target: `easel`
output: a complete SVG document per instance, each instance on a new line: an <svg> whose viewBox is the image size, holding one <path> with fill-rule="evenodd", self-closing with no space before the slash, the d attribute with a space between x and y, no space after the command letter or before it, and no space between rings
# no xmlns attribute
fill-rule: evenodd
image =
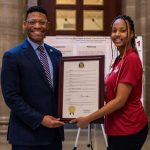
<svg viewBox="0 0 150 150"><path fill-rule="evenodd" d="M77 150L77 147L79 136L81 130L82 129L78 128L77 134L74 147L73 150ZM103 124L101 124L101 127L104 138L107 150L108 150L108 145L107 138L105 133ZM90 147L91 146L90 141L90 125L88 125L88 142L87 147Z"/></svg>

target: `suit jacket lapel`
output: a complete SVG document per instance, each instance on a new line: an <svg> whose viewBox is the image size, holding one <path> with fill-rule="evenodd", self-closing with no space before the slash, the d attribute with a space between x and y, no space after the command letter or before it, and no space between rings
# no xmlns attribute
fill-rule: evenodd
<svg viewBox="0 0 150 150"><path fill-rule="evenodd" d="M35 68L38 72L41 77L49 88L50 88L49 84L47 79L43 68L40 62L40 61L37 56L35 52L32 47L26 39L25 41L25 45L24 43L23 48L27 49L25 51L25 55L29 58L27 59L31 59L29 60L34 64Z"/></svg>

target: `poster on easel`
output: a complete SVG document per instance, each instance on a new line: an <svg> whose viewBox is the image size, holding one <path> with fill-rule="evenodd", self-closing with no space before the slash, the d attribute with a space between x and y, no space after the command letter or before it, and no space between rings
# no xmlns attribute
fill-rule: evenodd
<svg viewBox="0 0 150 150"><path fill-rule="evenodd" d="M63 56L84 56L101 55L105 55L105 75L109 72L109 68L113 59L117 56L117 51L111 50L116 48L114 48L113 44L111 49L111 45L111 40L109 36L47 36L45 39L45 43L46 43L52 46L61 51ZM140 36L139 35L136 39L136 46L140 57L142 62L143 62L143 50L142 37Z"/></svg>
<svg viewBox="0 0 150 150"><path fill-rule="evenodd" d="M45 43L49 44L49 45L53 46L57 49L61 51L63 56L86 56L101 55L105 55L105 75L108 73L110 64L111 64L112 52L111 53L110 48L111 42L110 37L97 37L89 36L85 37L75 36L47 36L45 39Z"/></svg>
<svg viewBox="0 0 150 150"><path fill-rule="evenodd" d="M110 66L113 61L117 56L118 54L117 50L115 50L115 47L112 42L111 44L111 38L108 36L47 36L45 39L45 43L46 43L52 46L61 51L63 56L85 56L100 55L104 55L105 57L105 63L104 74L106 75L109 71ZM135 43L140 58L143 65L143 49L142 36L137 36ZM141 99L141 100L143 104L143 95ZM145 78L143 73L143 75L143 81ZM112 44L112 46L110 45Z"/></svg>

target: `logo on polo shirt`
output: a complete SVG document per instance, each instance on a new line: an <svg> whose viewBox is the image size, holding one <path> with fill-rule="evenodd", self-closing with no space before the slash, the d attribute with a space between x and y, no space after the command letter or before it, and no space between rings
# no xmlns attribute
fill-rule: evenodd
<svg viewBox="0 0 150 150"><path fill-rule="evenodd" d="M115 67L114 71L112 72L117 73L119 69L117 68L119 67Z"/></svg>

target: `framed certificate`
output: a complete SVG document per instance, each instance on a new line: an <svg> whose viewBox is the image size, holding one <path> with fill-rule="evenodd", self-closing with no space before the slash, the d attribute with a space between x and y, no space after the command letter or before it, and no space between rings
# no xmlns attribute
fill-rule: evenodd
<svg viewBox="0 0 150 150"><path fill-rule="evenodd" d="M74 118L78 118L77 117L89 115L90 113L94 112L103 106L104 100L104 55L100 55L98 56L86 56L64 57L61 59L59 77L59 99L58 112L59 116L63 121L67 122Z"/></svg>
<svg viewBox="0 0 150 150"><path fill-rule="evenodd" d="M104 4L104 0L91 0L93 1L89 0L84 0L83 4L84 2L84 5L103 5Z"/></svg>
<svg viewBox="0 0 150 150"><path fill-rule="evenodd" d="M83 23L83 30L86 31L103 31L104 27L103 28L104 18L104 14L102 10L84 10L83 15L83 20L84 18Z"/></svg>
<svg viewBox="0 0 150 150"><path fill-rule="evenodd" d="M75 5L76 4L76 0L56 0L56 4L69 5Z"/></svg>
<svg viewBox="0 0 150 150"><path fill-rule="evenodd" d="M57 9L56 12L56 29L57 31L61 31L65 30L63 31L67 30L70 31L74 30L75 32L76 28L76 10L71 10Z"/></svg>

